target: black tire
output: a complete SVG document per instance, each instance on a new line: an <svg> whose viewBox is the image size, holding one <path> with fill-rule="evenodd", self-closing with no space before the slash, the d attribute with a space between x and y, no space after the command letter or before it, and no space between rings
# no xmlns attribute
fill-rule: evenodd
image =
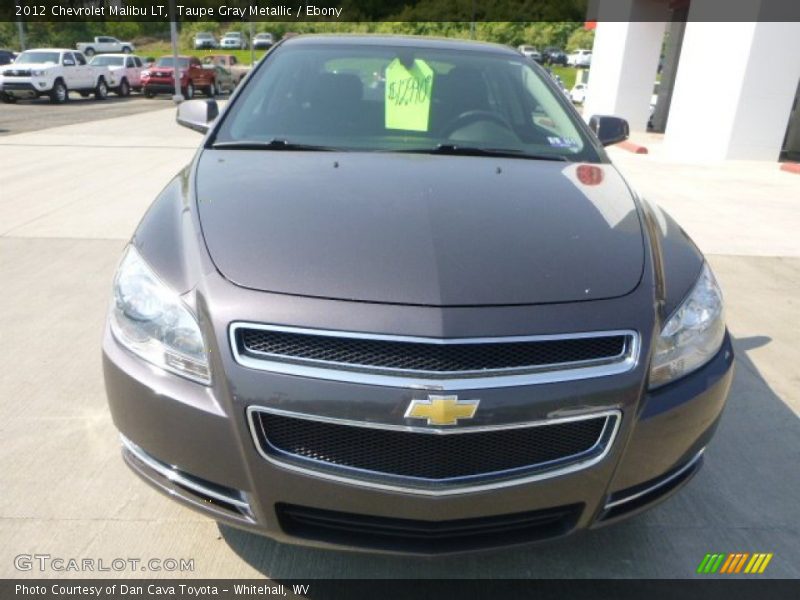
<svg viewBox="0 0 800 600"><path fill-rule="evenodd" d="M89 58L93 57L95 55L95 51L92 47L88 48L84 51L84 55Z"/></svg>
<svg viewBox="0 0 800 600"><path fill-rule="evenodd" d="M130 96L131 90L130 86L126 78L124 77L116 91L117 95L121 97L126 97Z"/></svg>
<svg viewBox="0 0 800 600"><path fill-rule="evenodd" d="M9 104L13 104L17 102L16 98L7 94L0 94L0 100L2 103Z"/></svg>
<svg viewBox="0 0 800 600"><path fill-rule="evenodd" d="M122 49L122 53L126 54L130 54L132 51L130 47L128 46L124 46Z"/></svg>
<svg viewBox="0 0 800 600"><path fill-rule="evenodd" d="M205 92L208 97L213 98L220 94L220 91L215 80L206 88Z"/></svg>
<svg viewBox="0 0 800 600"><path fill-rule="evenodd" d="M186 100L191 100L194 96L194 87L193 82L189 81L183 91L183 95Z"/></svg>
<svg viewBox="0 0 800 600"><path fill-rule="evenodd" d="M68 99L68 91L66 86L63 80L59 79L54 82L53 88L49 94L50 102L56 104L61 104L65 103Z"/></svg>
<svg viewBox="0 0 800 600"><path fill-rule="evenodd" d="M143 93L145 97L146 98L150 99L154 98L156 94L153 92L149 90L144 90Z"/></svg>
<svg viewBox="0 0 800 600"><path fill-rule="evenodd" d="M95 98L98 101L102 101L107 99L108 95L108 87L103 77L100 77L94 92Z"/></svg>

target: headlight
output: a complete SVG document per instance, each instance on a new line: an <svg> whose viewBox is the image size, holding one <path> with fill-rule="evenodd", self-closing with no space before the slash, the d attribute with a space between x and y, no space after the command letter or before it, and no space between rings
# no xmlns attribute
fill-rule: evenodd
<svg viewBox="0 0 800 600"><path fill-rule="evenodd" d="M46 71L42 69L37 69L39 70L32 70L31 72L32 76L39 77L44 76L46 72Z"/></svg>
<svg viewBox="0 0 800 600"><path fill-rule="evenodd" d="M148 70L145 70L141 72L141 77L149 77L151 74L152 73Z"/></svg>
<svg viewBox="0 0 800 600"><path fill-rule="evenodd" d="M205 343L196 318L176 293L160 281L134 248L130 246L126 251L114 280L114 302L110 317L111 330L118 341L136 355L160 367L182 376L206 384L210 384L210 372Z"/></svg>
<svg viewBox="0 0 800 600"><path fill-rule="evenodd" d="M650 370L650 388L656 388L694 371L714 357L721 347L725 333L722 293L708 265L704 264L702 271L693 288L664 326L657 340Z"/></svg>

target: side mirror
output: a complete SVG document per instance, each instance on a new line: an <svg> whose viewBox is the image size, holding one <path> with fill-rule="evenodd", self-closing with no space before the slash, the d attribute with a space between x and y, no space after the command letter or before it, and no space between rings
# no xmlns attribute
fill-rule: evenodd
<svg viewBox="0 0 800 600"><path fill-rule="evenodd" d="M190 100L182 102L178 107L176 119L178 124L201 133L205 133L209 130L211 123L215 120L219 113L219 109L216 101L212 99L207 100Z"/></svg>
<svg viewBox="0 0 800 600"><path fill-rule="evenodd" d="M629 126L626 120L615 116L597 115L593 115L590 119L589 126L596 135L603 146L607 146L621 142L625 140L629 137Z"/></svg>

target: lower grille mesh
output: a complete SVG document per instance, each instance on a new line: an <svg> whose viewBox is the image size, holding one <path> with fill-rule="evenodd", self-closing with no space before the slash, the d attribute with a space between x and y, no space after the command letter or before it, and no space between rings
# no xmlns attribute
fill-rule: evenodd
<svg viewBox="0 0 800 600"><path fill-rule="evenodd" d="M288 454L299 459L400 477L442 480L472 477L530 467L562 463L583 455L597 446L609 417L603 416L574 421L520 428L449 434L418 433L409 431L380 429L308 420L263 412L257 412L254 421L257 436L265 452Z"/></svg>
<svg viewBox="0 0 800 600"><path fill-rule="evenodd" d="M521 513L466 519L439 521L427 521L363 515L278 503L276 510L279 522L284 532L302 538L320 541L390 550L429 553L459 551L528 542L563 535L573 528L584 505L579 504Z"/></svg>

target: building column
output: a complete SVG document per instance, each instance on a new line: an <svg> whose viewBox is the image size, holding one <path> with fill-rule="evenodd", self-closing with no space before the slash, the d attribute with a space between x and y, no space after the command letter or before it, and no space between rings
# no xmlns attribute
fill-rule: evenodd
<svg viewBox="0 0 800 600"><path fill-rule="evenodd" d="M587 120L593 114L615 115L626 119L632 130L646 131L649 111L665 29L665 22L669 17L669 4L664 0L600 0L597 6L597 21L587 96L583 113ZM607 10L610 17L616 20L603 20ZM626 17L627 21L623 22L618 19Z"/></svg>
<svg viewBox="0 0 800 600"><path fill-rule="evenodd" d="M663 146L669 158L684 161L715 161L729 159L778 161L800 75L800 24L791 22L756 22L760 12L770 0L752 2L753 21L720 23L693 21L693 12L704 8L705 0L695 0L690 8Z"/></svg>

